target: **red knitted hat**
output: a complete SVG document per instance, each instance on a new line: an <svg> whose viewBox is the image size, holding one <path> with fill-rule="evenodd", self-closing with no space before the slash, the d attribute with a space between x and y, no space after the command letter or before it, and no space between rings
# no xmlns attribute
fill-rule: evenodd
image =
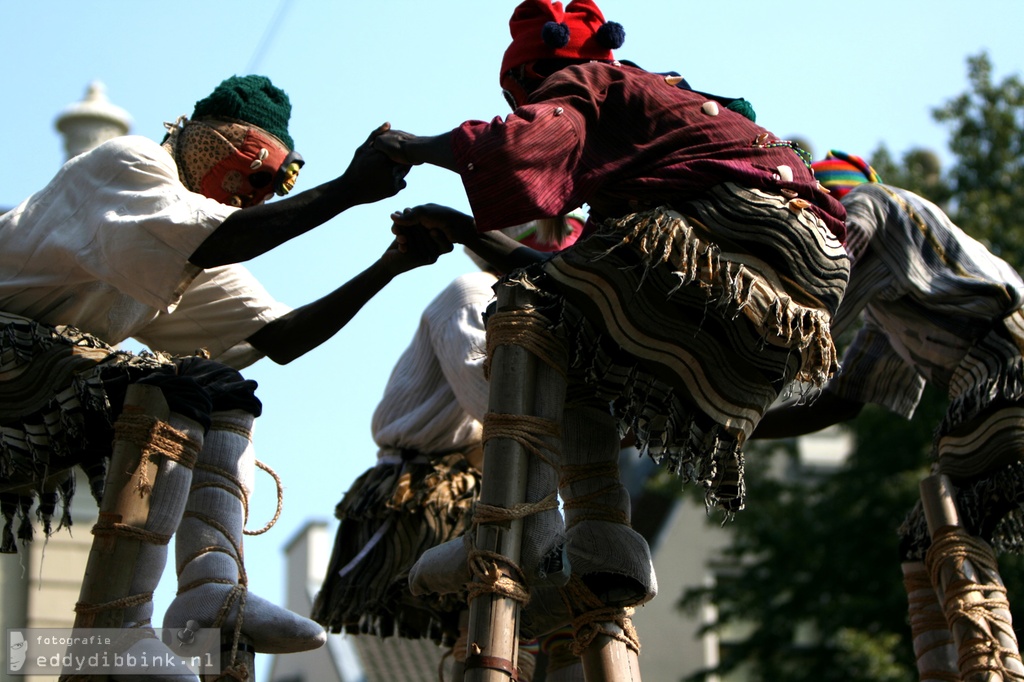
<svg viewBox="0 0 1024 682"><path fill-rule="evenodd" d="M540 59L557 58L610 61L614 59L612 52L623 44L625 34L621 25L615 22L606 22L602 12L592 0L571 0L563 10L562 2L546 0L524 0L515 10L509 23L512 40L503 57L500 76L517 67Z"/></svg>

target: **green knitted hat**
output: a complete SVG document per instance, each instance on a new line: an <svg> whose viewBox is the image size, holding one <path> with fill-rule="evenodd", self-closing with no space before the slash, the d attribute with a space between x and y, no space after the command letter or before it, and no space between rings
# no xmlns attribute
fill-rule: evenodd
<svg viewBox="0 0 1024 682"><path fill-rule="evenodd" d="M192 119L213 118L236 119L259 127L276 136L287 145L290 150L294 150L294 143L287 129L291 111L290 101L286 93L272 84L268 77L256 75L227 77L207 98L197 101Z"/></svg>

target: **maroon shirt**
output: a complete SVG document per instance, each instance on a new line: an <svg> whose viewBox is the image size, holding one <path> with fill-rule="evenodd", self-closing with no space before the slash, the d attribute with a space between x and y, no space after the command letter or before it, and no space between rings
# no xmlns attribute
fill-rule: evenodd
<svg viewBox="0 0 1024 682"><path fill-rule="evenodd" d="M769 147L780 140L745 117L718 104L717 116L703 110L707 96L667 84L664 77L631 66L593 62L563 69L546 79L527 104L502 120L466 122L452 132L452 148L479 230L490 231L540 218L563 215L587 203L593 222L700 197L707 189L725 181L777 193L783 189L794 191L841 241L845 238L845 212L841 204L822 190L798 154L786 146ZM793 180L781 180L778 166L789 166Z"/></svg>

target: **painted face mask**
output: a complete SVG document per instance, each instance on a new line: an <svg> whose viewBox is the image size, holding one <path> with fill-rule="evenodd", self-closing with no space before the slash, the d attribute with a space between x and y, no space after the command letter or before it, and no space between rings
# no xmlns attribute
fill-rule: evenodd
<svg viewBox="0 0 1024 682"><path fill-rule="evenodd" d="M290 150L276 137L260 128L242 123L218 121L189 121L179 130L175 146L175 157L182 171L182 178L188 188L225 204L244 208L262 203L274 194L281 196L288 194L293 188L304 161L298 153Z"/></svg>

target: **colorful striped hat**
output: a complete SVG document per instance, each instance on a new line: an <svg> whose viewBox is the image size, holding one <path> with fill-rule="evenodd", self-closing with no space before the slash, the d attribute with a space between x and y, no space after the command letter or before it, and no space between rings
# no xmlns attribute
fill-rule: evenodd
<svg viewBox="0 0 1024 682"><path fill-rule="evenodd" d="M818 182L837 198L841 198L855 186L869 182L883 182L877 172L861 157L835 150L830 150L824 159L812 164L812 169Z"/></svg>

